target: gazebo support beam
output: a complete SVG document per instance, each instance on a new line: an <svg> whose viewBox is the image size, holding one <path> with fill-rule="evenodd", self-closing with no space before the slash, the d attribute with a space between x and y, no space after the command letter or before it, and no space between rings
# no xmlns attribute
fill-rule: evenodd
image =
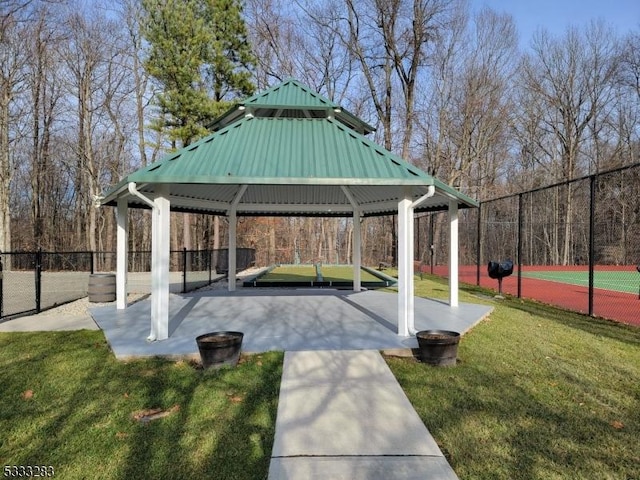
<svg viewBox="0 0 640 480"><path fill-rule="evenodd" d="M456 200L450 200L448 209L449 217L449 230L450 235L449 244L449 305L452 307L458 307L458 291L459 287L458 268L459 255L458 248L458 204Z"/></svg>
<svg viewBox="0 0 640 480"><path fill-rule="evenodd" d="M412 250L413 238L410 238L410 224L413 220L413 209L411 208L412 200L408 196L398 202L398 335L405 337L410 336L409 326L412 325L413 310L411 309L410 296L414 295L411 289L411 276L413 275L412 256Z"/></svg>
<svg viewBox="0 0 640 480"><path fill-rule="evenodd" d="M416 334L415 323L414 300L414 209L435 195L435 186L428 186L428 192L413 202L409 193L405 192L404 199L400 200L398 206L398 335L403 337Z"/></svg>
<svg viewBox="0 0 640 480"><path fill-rule="evenodd" d="M352 257L353 269L353 292L361 292L361 231L360 214L359 210L355 210L353 214L353 238L354 236L353 245Z"/></svg>
<svg viewBox="0 0 640 480"><path fill-rule="evenodd" d="M228 272L227 276L228 280L228 291L231 292L235 291L236 287L237 255L237 208L239 203L247 189L249 186L245 184L240 186L232 202L228 211L229 232L228 247Z"/></svg>
<svg viewBox="0 0 640 480"><path fill-rule="evenodd" d="M128 283L128 199L122 195L117 202L117 255L116 278L116 309L121 310L127 308Z"/></svg>
<svg viewBox="0 0 640 480"><path fill-rule="evenodd" d="M169 268L170 246L170 211L169 188L168 184L156 184L155 189L155 198L151 200L138 191L136 182L128 182L128 192L139 199L152 208L152 254L151 277L151 324L150 333L146 340L150 341L163 340L168 338L169 315L168 311L169 295Z"/></svg>
<svg viewBox="0 0 640 480"><path fill-rule="evenodd" d="M237 217L235 209L234 209L228 213L228 263L228 271L227 275L228 281L228 291L232 292L236 290L236 275L237 263L236 248L237 226Z"/></svg>
<svg viewBox="0 0 640 480"><path fill-rule="evenodd" d="M151 299L152 306L151 331L147 340L151 341L168 339L169 334L168 330L169 320L169 271L170 249L170 202L168 198L168 188L164 185L159 185L156 189L156 196L153 201L154 206L152 214L152 263L151 274L152 278Z"/></svg>
<svg viewBox="0 0 640 480"><path fill-rule="evenodd" d="M361 226L360 222L361 216L361 210L358 203L347 186L341 186L341 189L351 205L353 212L353 234L354 238L352 255L353 273L353 292L361 292Z"/></svg>

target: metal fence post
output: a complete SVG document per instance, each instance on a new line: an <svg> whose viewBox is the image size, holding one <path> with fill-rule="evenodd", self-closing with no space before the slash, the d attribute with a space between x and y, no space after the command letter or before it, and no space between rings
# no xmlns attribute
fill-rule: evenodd
<svg viewBox="0 0 640 480"><path fill-rule="evenodd" d="M207 253L208 268L209 278L209 284L213 283L212 282L212 250L208 248Z"/></svg>
<svg viewBox="0 0 640 480"><path fill-rule="evenodd" d="M4 292L3 283L3 259L1 255L0 256L0 318L4 317L3 316L3 290Z"/></svg>
<svg viewBox="0 0 640 480"><path fill-rule="evenodd" d="M595 254L595 247L594 243L595 233L595 204L596 200L595 195L596 179L596 175L592 175L590 178L590 206L589 229L589 274L588 307L588 315L593 316L594 312L594 276Z"/></svg>
<svg viewBox="0 0 640 480"><path fill-rule="evenodd" d="M517 254L518 269L517 282L517 297L520 298L522 297L522 245L523 219L523 195L521 192L518 196L518 227Z"/></svg>
<svg viewBox="0 0 640 480"><path fill-rule="evenodd" d="M182 293L186 293L187 289L187 251L186 247L183 247L183 259L182 257L183 263L183 286Z"/></svg>
<svg viewBox="0 0 640 480"><path fill-rule="evenodd" d="M94 271L94 258L95 252L91 251L93 252L90 252L90 273L92 274L96 273Z"/></svg>
<svg viewBox="0 0 640 480"><path fill-rule="evenodd" d="M480 202L478 208L477 233L477 240L476 249L477 253L476 278L477 286L480 286L480 279L481 257L481 235L482 225L481 221L482 211L482 202Z"/></svg>
<svg viewBox="0 0 640 480"><path fill-rule="evenodd" d="M41 299L42 277L42 251L40 247L35 254L35 278L36 308L36 312L39 313L41 312Z"/></svg>

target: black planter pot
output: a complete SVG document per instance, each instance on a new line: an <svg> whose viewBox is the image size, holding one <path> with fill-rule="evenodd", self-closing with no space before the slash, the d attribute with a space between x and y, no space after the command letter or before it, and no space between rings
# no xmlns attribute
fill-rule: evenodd
<svg viewBox="0 0 640 480"><path fill-rule="evenodd" d="M199 336L196 339L203 367L206 368L219 368L223 366L233 366L237 365L240 355L243 336L243 332L227 331L205 333Z"/></svg>
<svg viewBox="0 0 640 480"><path fill-rule="evenodd" d="M457 352L460 336L458 332L442 330L426 330L415 333L418 341L419 348L420 360L425 363L437 366L452 366L456 364L457 356Z"/></svg>

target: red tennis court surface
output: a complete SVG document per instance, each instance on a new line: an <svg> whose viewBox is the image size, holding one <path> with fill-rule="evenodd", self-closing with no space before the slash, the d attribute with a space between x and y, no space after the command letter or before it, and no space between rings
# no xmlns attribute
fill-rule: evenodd
<svg viewBox="0 0 640 480"><path fill-rule="evenodd" d="M523 298L533 299L545 303L587 314L589 303L588 288L559 282L529 278L523 276L521 282L521 294ZM595 316L622 322L640 327L640 300L637 294L632 294L602 289L594 289L593 307ZM459 266L459 282L477 285L477 267L473 265ZM522 271L543 271L562 270L586 271L587 266L525 266ZM518 291L517 282L517 269L512 275L503 279L502 289L503 293L517 296ZM498 291L498 281L488 277L486 265L480 267L480 286ZM448 278L448 266L443 265L434 267L434 274ZM620 267L610 266L596 268L605 270L635 271L635 267L626 266ZM430 266L422 265L422 272L430 273ZM640 276L636 273L640 285Z"/></svg>

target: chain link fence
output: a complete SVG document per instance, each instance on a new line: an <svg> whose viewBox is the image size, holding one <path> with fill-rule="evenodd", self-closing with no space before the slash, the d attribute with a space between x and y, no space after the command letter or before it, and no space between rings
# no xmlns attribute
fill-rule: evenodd
<svg viewBox="0 0 640 480"><path fill-rule="evenodd" d="M0 253L0 318L11 317L23 314L35 313L88 296L89 277L94 273L112 273L116 271L116 262L117 256L115 252L14 252ZM209 284L216 279L226 276L228 269L228 249L212 250L183 250L170 251L170 290L175 293L185 293ZM131 293L149 293L151 282L151 251L130 251L128 259L128 288ZM247 248L238 248L237 253L237 270L243 270L255 265L255 250Z"/></svg>
<svg viewBox="0 0 640 480"><path fill-rule="evenodd" d="M459 225L460 237L460 281L497 289L497 281L488 277L487 262L512 260L516 267L512 276L505 279L502 292L520 297L533 299L587 314L640 325L640 163L629 166L534 190L483 202L475 212L475 225L472 210L461 214ZM434 261L430 270L437 275L447 275L448 230L446 213L430 214L422 223L428 227L422 233L423 238L434 238ZM423 262L422 271L427 271Z"/></svg>
<svg viewBox="0 0 640 480"><path fill-rule="evenodd" d="M92 254L88 252L39 252L12 252L0 254L0 318L30 312L37 312L84 297L87 293L89 276L92 272Z"/></svg>

